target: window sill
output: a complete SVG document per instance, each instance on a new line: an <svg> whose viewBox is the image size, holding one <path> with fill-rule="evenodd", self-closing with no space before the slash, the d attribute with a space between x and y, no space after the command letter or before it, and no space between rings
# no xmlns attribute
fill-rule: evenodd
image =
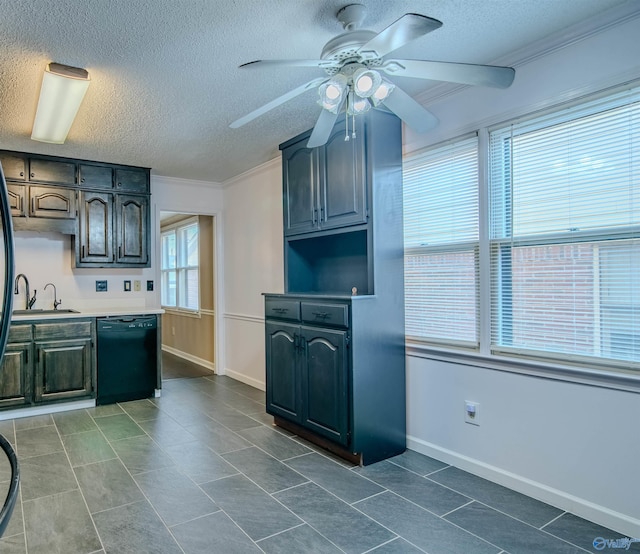
<svg viewBox="0 0 640 554"><path fill-rule="evenodd" d="M408 356L460 364L492 370L519 374L542 378L630 392L640 393L640 375L582 367L560 365L508 357L487 356L476 352L465 352L435 347L407 340L406 347L406 352Z"/></svg>
<svg viewBox="0 0 640 554"><path fill-rule="evenodd" d="M196 311L180 309L170 307L162 306L166 314L181 316L189 317L199 319L202 317L200 311Z"/></svg>

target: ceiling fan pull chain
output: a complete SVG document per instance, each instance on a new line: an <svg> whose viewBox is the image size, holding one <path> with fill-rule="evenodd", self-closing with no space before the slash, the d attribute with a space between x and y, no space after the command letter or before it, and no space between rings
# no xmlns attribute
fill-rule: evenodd
<svg viewBox="0 0 640 554"><path fill-rule="evenodd" d="M352 133L351 137L354 139L356 138L355 117L354 113L352 116Z"/></svg>
<svg viewBox="0 0 640 554"><path fill-rule="evenodd" d="M349 124L348 115L348 111L349 97L347 97L347 105L345 111L345 136L344 141L346 142L350 140L349 133L349 127L348 122Z"/></svg>

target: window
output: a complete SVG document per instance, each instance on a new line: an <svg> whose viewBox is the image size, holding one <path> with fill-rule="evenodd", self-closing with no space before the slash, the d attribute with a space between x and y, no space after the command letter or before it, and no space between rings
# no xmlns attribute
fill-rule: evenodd
<svg viewBox="0 0 640 554"><path fill-rule="evenodd" d="M497 351L565 361L587 361L592 364L613 364L622 369L640 366L640 233L640 92L628 91L538 118L492 131L490 141L490 192L492 207L490 220L492 288L492 350Z"/></svg>
<svg viewBox="0 0 640 554"><path fill-rule="evenodd" d="M175 224L161 232L161 302L163 307L195 311L199 311L199 231L197 218Z"/></svg>
<svg viewBox="0 0 640 554"><path fill-rule="evenodd" d="M556 364L634 372L640 370L640 89L632 89L597 98L489 130L487 141L459 140L407 157L404 169L406 334L409 341L428 345L471 348L492 359L520 357ZM479 171L478 160L486 160L487 177Z"/></svg>
<svg viewBox="0 0 640 554"><path fill-rule="evenodd" d="M404 193L405 257L405 307L407 336L417 340L471 347L476 347L478 342L478 142L476 136L435 148L405 160L403 177Z"/></svg>

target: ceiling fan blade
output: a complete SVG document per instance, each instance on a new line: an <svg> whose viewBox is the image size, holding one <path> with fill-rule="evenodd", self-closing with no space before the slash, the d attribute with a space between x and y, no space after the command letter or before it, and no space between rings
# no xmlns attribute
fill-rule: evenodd
<svg viewBox="0 0 640 554"><path fill-rule="evenodd" d="M392 60L385 61L381 68L385 73L396 76L452 82L471 85L480 85L501 88L508 88L512 83L515 76L515 70L510 67L443 62L420 60Z"/></svg>
<svg viewBox="0 0 640 554"><path fill-rule="evenodd" d="M294 59L282 59L278 60L256 60L239 65L239 68L251 68L260 67L279 66L302 67L334 68L340 67L340 63L333 60Z"/></svg>
<svg viewBox="0 0 640 554"><path fill-rule="evenodd" d="M437 29L443 25L441 21L418 14L407 13L386 28L359 49L358 54L365 59L373 59L380 58L417 38Z"/></svg>
<svg viewBox="0 0 640 554"><path fill-rule="evenodd" d="M339 109L334 113L333 113L323 108L320 114L308 141L307 148L312 148L324 145L327 141L335 124L342 107L343 101Z"/></svg>
<svg viewBox="0 0 640 554"><path fill-rule="evenodd" d="M308 82L271 101L255 110L236 120L229 125L232 128L238 128L284 103L307 91L315 88L328 79L325 77L321 77Z"/></svg>
<svg viewBox="0 0 640 554"><path fill-rule="evenodd" d="M437 126L439 122L437 118L431 113L400 88L396 86L389 96L384 100L383 104L394 113L416 132L423 133Z"/></svg>

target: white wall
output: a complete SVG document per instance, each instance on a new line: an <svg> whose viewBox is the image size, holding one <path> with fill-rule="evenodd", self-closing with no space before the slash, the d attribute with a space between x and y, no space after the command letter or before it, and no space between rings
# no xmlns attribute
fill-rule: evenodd
<svg viewBox="0 0 640 554"><path fill-rule="evenodd" d="M44 290L44 286L50 282L56 286L58 299L62 299L61 309L117 308L121 307L152 308L157 306L154 292L146 292L146 280L155 280L154 269L77 269L73 267L74 253L72 246L71 236L58 233L40 233L24 231L15 233L15 274L25 273L29 281L31 294L37 289L37 298L33 308L49 309L53 308L53 290L51 286ZM23 309L25 301L24 286L21 281L19 288L19 296L14 296L14 309ZM141 291L124 292L124 280L141 280ZM108 288L107 292L96 292L95 280L107 280Z"/></svg>
<svg viewBox="0 0 640 554"><path fill-rule="evenodd" d="M628 536L640 537L640 495L638 469L640 450L637 427L640 395L477 367L409 356L407 360L408 396L408 435L409 446L608 526ZM460 134L640 77L637 36L640 31L640 21L637 4L629 3L626 16L578 39L567 31L567 44L530 58L527 63L516 66L517 76L512 88L505 90L468 88L441 95L426 104L442 121L438 129L426 135L405 134L405 151L410 151ZM225 321L227 373L261 387L264 382L264 339L262 333L263 310L260 292L283 290L282 245L282 221L280 168L277 160L225 184ZM463 423L463 400L479 400L482 411L482 426L476 427Z"/></svg>
<svg viewBox="0 0 640 554"><path fill-rule="evenodd" d="M214 302L215 332L216 336L211 338L214 343L215 360L214 364L217 373L224 373L218 368L224 368L224 349L220 346L224 344L222 317L224 306L223 251L222 247L223 225L223 193L222 186L218 183L188 180L152 175L151 180L152 242L155 259L160 261L160 249L159 232L160 212L171 212L214 216L214 234L216 242L212 254L214 258ZM152 266L157 283L160 279L160 268L158 262ZM156 300L156 305L160 306L160 294L158 285Z"/></svg>
<svg viewBox="0 0 640 554"><path fill-rule="evenodd" d="M284 283L283 268L282 181L282 172L279 158L258 167L225 183L224 262L225 293L224 324L225 348L225 373L235 378L264 390L265 383L264 316L263 292L283 292Z"/></svg>

